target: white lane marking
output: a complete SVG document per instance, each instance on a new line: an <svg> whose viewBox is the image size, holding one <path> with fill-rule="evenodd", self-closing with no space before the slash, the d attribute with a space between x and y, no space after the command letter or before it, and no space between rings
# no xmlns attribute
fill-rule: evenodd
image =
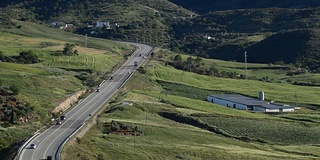
<svg viewBox="0 0 320 160"><path fill-rule="evenodd" d="M132 59L130 59L126 61L115 73L120 72L119 76L121 75L124 70L123 71L119 71L119 69L126 66L128 64L126 63L131 63L130 61L134 60ZM60 135L55 138L55 140L50 143L50 145L48 146L51 146L53 142L65 132L67 131L65 129ZM134 55L139 51L142 49L140 48L142 47L138 46L139 50L138 48L133 54ZM53 132L49 135L49 136L53 134L59 129L63 126L61 126L59 127ZM79 112L81 109L78 110L78 111L73 114L70 118L74 116L75 116L75 114ZM111 97L108 97L108 99L113 96L116 92L114 92L114 93L109 96ZM77 119L69 126L71 126L79 119ZM44 156L45 156L49 148L50 147L48 147L46 151L45 152ZM105 87L103 88L108 88L111 83L110 83ZM99 101L103 98L105 97L101 97L100 99L99 97ZM90 107L90 108L86 110L86 112L90 109L93 107ZM32 160L34 156L35 151L32 156ZM98 107L95 111L99 109L101 107ZM130 67L130 69L134 68L135 67ZM124 77L126 76L122 76L120 79ZM88 103L92 101L93 99L88 102ZM92 95L96 95L94 94L89 94ZM40 145L43 141L39 144ZM71 112L73 110L72 108ZM83 115L82 113L81 117ZM113 89L115 88L114 86ZM98 102L94 103L95 104ZM111 82L113 82L112 80ZM89 95L88 97L90 97Z"/></svg>
<svg viewBox="0 0 320 160"><path fill-rule="evenodd" d="M93 96L94 96L96 95L92 93L87 97L83 100L86 103L86 102L88 103L92 102L89 100L88 102L84 100L91 98ZM41 134L43 135L45 133L50 131L49 129L54 127L56 125L52 125L51 127ZM133 55L137 53L137 52L141 50L141 47L139 46L136 47L140 49L137 49L133 54ZM73 109L72 109L67 113L65 114L71 113L73 110L78 109L76 105ZM121 66L122 67L123 67L128 63L129 63L130 60L129 60L125 62L126 63ZM23 155L25 151L23 148L22 154L20 155ZM43 139L41 143L39 144L40 146L42 142L46 140L47 139ZM111 97L117 92L115 92L109 97ZM55 130L57 130L61 128L63 126L60 126L60 127ZM87 104L81 103L81 105L85 105L84 106ZM80 108L78 111L74 113L74 114L81 110ZM34 154L35 150L32 155L33 158L34 156ZM150 48L152 47L146 46L148 45L143 45L148 47ZM38 143L41 140L37 140ZM117 70L116 73L120 71L118 70ZM41 139L40 135L38 138ZM80 105L80 103L79 101L78 105ZM54 133L55 131L54 132L50 134L50 135ZM98 109L99 109L98 107L95 111ZM122 78L124 77L123 75ZM139 43L138 45L140 45ZM73 117L72 115L71 117ZM21 156L19 158L20 159ZM132 59L131 60L132 62Z"/></svg>

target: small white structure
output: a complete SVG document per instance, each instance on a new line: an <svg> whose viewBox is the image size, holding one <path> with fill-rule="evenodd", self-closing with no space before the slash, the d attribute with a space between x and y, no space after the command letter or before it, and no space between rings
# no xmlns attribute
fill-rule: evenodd
<svg viewBox="0 0 320 160"><path fill-rule="evenodd" d="M64 24L64 25L60 27L60 29L64 29L73 27L73 24Z"/></svg>
<svg viewBox="0 0 320 160"><path fill-rule="evenodd" d="M54 21L56 22L52 22L51 25L55 27L58 27L63 25L64 23L60 21Z"/></svg>
<svg viewBox="0 0 320 160"><path fill-rule="evenodd" d="M281 104L276 104L263 101L264 97L264 93L263 92L259 92L259 99L256 99L237 94L225 95L210 95L207 97L207 101L217 104L232 108L243 110L249 110L265 112L290 112L294 111L295 107Z"/></svg>
<svg viewBox="0 0 320 160"><path fill-rule="evenodd" d="M108 29L112 28L110 27L110 23L107 21L103 21L99 22L101 21L96 21L96 23L95 27L97 28L101 27L106 26L107 30Z"/></svg>
<svg viewBox="0 0 320 160"><path fill-rule="evenodd" d="M265 92L261 91L259 93L259 99L262 101L264 101L264 93Z"/></svg>

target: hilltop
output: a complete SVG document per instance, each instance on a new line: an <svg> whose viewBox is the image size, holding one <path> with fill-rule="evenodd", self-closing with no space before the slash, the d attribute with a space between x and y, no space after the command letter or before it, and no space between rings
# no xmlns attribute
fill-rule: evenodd
<svg viewBox="0 0 320 160"><path fill-rule="evenodd" d="M214 12L198 15L166 0L107 0L103 1L91 0L82 1L72 0L43 1L39 0L25 1L17 0L1 2L0 17L1 22L0 37L0 50L7 59L16 61L0 62L0 78L2 87L6 89L15 86L20 88L20 93L13 97L3 98L3 104L10 104L2 107L0 114L6 122L6 126L0 128L0 157L9 156L4 148L15 147L14 143L21 141L36 130L52 123L49 118L59 116L49 114L50 110L69 95L80 90L91 90L110 74L115 67L123 61L133 48L105 39L125 40L153 44L173 51L157 49L147 63L138 70L132 79L110 104L110 108L100 115L93 129L85 138L76 138L76 143L81 146L66 148L66 159L77 157L85 159L95 158L106 159L110 157L125 159L133 155L138 159L146 159L153 157L164 158L162 153L166 151L168 159L222 159L235 159L240 157L234 154L235 148L243 159L271 158L282 159L289 156L293 159L320 157L316 144L320 143L319 135L319 102L317 98L320 81L319 74L306 73L297 75L289 74L303 67L316 71L318 67L319 43L319 8L293 9L270 8L264 9L242 9ZM261 89L270 95L267 99L293 104L298 90L298 104L304 108L296 113L272 115L240 111L204 102L206 95L216 93L237 93L254 97ZM126 132L136 128L143 137L110 135L109 126L109 119L114 119L113 125L117 122L116 128L120 127ZM11 62L27 63L18 57L24 50L38 56L39 62L32 64L20 64ZM248 51L248 72L249 76L248 80L243 80L244 64L234 61L243 61L243 51ZM71 56L61 55L67 43L72 43L78 54ZM13 116L31 117L27 123L17 121L18 125L9 122ZM170 63L180 54L183 71ZM94 27L96 21L109 22L110 26ZM228 60L222 61L201 58L198 56ZM54 26L51 22L63 22L62 26ZM276 61L295 64L296 66L280 64ZM84 43L87 37L89 49ZM256 61L267 64L252 64ZM181 53L196 55L190 57ZM111 156L104 152L107 148ZM12 112L16 105L17 113ZM20 107L25 110L18 113ZM24 109L31 106L30 110ZM279 136L266 135L265 133Z"/></svg>
<svg viewBox="0 0 320 160"><path fill-rule="evenodd" d="M199 1L186 0L182 1L178 0L168 0L170 1L185 8L196 12L202 14L214 11L231 10L241 9L262 8L305 8L316 7L320 6L320 2L316 0L293 0L295 1L289 0L213 0L215 1L207 0L197 0Z"/></svg>
<svg viewBox="0 0 320 160"><path fill-rule="evenodd" d="M312 69L316 69L320 67L318 61L320 57L320 54L318 54L320 51L318 47L320 44L319 40L320 36L320 30L295 30L297 31L292 31L280 33L271 36L262 41L259 42L245 49L250 53L248 59L250 61L258 62L263 63L273 63L279 61L283 61L287 63L299 64L303 66L308 66Z"/></svg>
<svg viewBox="0 0 320 160"><path fill-rule="evenodd" d="M252 62L258 62L271 63L275 62L274 60L290 63L296 63L298 59L301 61L310 61L302 64L313 69L317 69L319 65L310 65L313 57L317 57L319 53L316 45L309 44L318 44L317 39L311 37L318 37L317 29L320 24L320 8L308 9L290 9L270 8L268 9L258 9L236 10L214 12L206 14L187 20L183 23L173 25L173 30L180 31L175 33L176 40L174 44L178 49L191 54L220 59L225 60L230 60L243 61L243 54L245 50L249 50L255 53L251 54L265 53L272 53L273 59L268 58L264 59L251 57ZM273 44L280 44L282 49L281 52L274 52L273 48L279 48ZM292 43L300 45L291 48L288 39ZM277 37L270 40L265 39L273 35ZM260 47L262 42L265 47ZM295 49L299 46L300 49Z"/></svg>
<svg viewBox="0 0 320 160"><path fill-rule="evenodd" d="M6 1L2 3L2 13L9 13L3 17L2 25L17 27L8 19L15 18L24 21L30 21L44 24L51 27L58 28L79 34L95 37L152 44L178 52L204 57L217 58L223 60L230 60L243 61L242 55L245 50L250 50L256 54L257 50L275 55L274 60L289 63L301 63L303 67L317 70L317 65L311 63L306 57L317 57L318 51L315 45L307 45L317 43L315 38L308 39L293 39L294 43L299 44L300 48L310 48L296 50L288 46L280 52L275 52L272 50L268 50L272 44L268 44L269 41L260 42L272 35L279 35L274 40L286 40L285 34L279 34L294 30L303 30L308 29L315 30L320 24L320 8L309 8L308 6L314 7L318 6L319 2L311 1L306 2L298 1L293 2L285 0L275 3L275 1L230 1L230 3L219 1L211 2L206 6L209 8L215 4L216 8L211 9L213 12L206 12L198 15L180 6L180 3L174 1L160 0L155 1L147 0L118 0L100 1L94 0L82 1L72 0L64 1L60 0L56 1L45 1L35 0L28 2L18 1ZM307 37L318 32L301 32L302 36ZM223 6L228 9L234 9L236 10L214 11ZM252 55L251 62L262 62ZM201 3L197 2L201 7L210 2L207 1L201 1ZM187 4L197 8L198 5L189 2ZM267 47L259 48L262 42ZM267 8L269 7L287 7L285 8ZM300 55L292 54L298 51ZM266 63L273 63L273 60L268 62L264 61Z"/></svg>

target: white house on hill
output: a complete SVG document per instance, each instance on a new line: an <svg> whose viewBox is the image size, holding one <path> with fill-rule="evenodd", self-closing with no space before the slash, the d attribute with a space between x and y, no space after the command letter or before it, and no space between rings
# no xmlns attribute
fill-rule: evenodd
<svg viewBox="0 0 320 160"><path fill-rule="evenodd" d="M256 99L237 94L225 95L210 95L207 97L207 101L217 104L232 108L234 108L242 110L249 110L267 112L290 112L294 111L295 107L286 105L280 104L271 103L264 101L264 96L263 92L259 92L259 98L261 99Z"/></svg>
<svg viewBox="0 0 320 160"><path fill-rule="evenodd" d="M95 27L97 28L105 26L108 28L106 29L108 29L112 28L110 27L110 23L107 21L96 21L96 26Z"/></svg>

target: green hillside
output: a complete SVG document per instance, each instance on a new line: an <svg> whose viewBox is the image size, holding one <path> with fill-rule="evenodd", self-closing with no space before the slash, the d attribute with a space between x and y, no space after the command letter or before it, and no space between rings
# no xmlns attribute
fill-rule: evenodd
<svg viewBox="0 0 320 160"><path fill-rule="evenodd" d="M20 26L13 22L8 21L8 17L25 21L32 21L56 28L62 27L66 24L73 24L63 29L72 32L84 35L103 38L146 43L168 48L176 52L182 52L188 54L225 60L229 60L242 61L244 50L254 48L260 50L266 47L258 48L262 44L255 44L274 34L287 32L294 30L303 30L305 29L316 30L320 24L319 8L313 7L319 4L314 1L303 2L301 1L293 2L284 0L277 3L273 1L234 1L229 4L235 4L236 10L232 10L209 12L201 15L197 15L192 12L185 9L178 5L165 0L159 0L155 1L143 0L136 1L128 0L105 1L101 2L96 0L84 1L70 0L66 1L42 1L36 0L23 3L19 1L13 1L9 3L3 3L3 8L0 12L8 14L3 18L6 25L11 25L11 28ZM314 59L318 55L316 38L308 40L296 38L292 42L300 45L294 48L281 46L284 50L280 52L275 52L271 50L265 51L272 55L277 55L272 59L266 59L262 62L271 63L275 61L280 61L288 63L299 63L304 68L309 69L313 72L317 70L318 66L309 58ZM274 43L280 44L288 38L287 34L278 34L278 38L272 39L278 41L268 44L268 41L263 42L267 47ZM302 32L298 34L303 37L307 37L312 36L317 37L317 32ZM96 21L105 22L109 22L109 25L104 27L95 27ZM217 1L207 6L216 4L217 6L222 5L223 1ZM252 62L260 62L263 60L251 57ZM60 22L63 24L56 26L52 26L52 22ZM200 5L207 4L204 0ZM284 8L269 8L271 7L286 7ZM295 55L296 52L302 55Z"/></svg>
<svg viewBox="0 0 320 160"><path fill-rule="evenodd" d="M3 0L0 5L0 158L11 159L18 147L17 143L29 136L36 130L51 124L49 119L58 115L50 114L50 110L70 95L80 90L90 90L105 79L135 48L111 40L131 41L150 44L158 47L147 62L120 91L96 120L92 129L83 137L78 137L68 143L62 155L63 159L228 159L319 159L320 105L319 94L319 40L320 10L316 1L269 1L215 1L203 7L205 1L189 3L194 8L202 7L203 11L186 10L183 2L175 4L165 0L107 0L103 1L91 0L33 0L29 1L13 0ZM241 111L216 105L205 101L206 96L210 94L235 93L257 98L259 90L266 92L266 101L274 101L292 105L298 104L302 108L293 113L271 114ZM248 80L244 80L244 50L248 55ZM95 27L96 21L109 22L109 26ZM65 55L65 47L72 45L72 56ZM206 12L211 5L215 5L214 10L237 9L233 10ZM176 56L180 54L180 66L174 66ZM51 22L61 22L61 25L53 26ZM287 8L264 8L266 7L289 7ZM27 118L28 123L20 119Z"/></svg>
<svg viewBox="0 0 320 160"><path fill-rule="evenodd" d="M178 5L182 5L183 7L194 11L198 13L205 13L214 11L229 10L243 9L258 8L303 8L318 7L320 4L317 0L294 0L296 1L288 0L214 0L216 1L204 0L195 1L189 0L182 1L176 0L169 0L172 2Z"/></svg>
<svg viewBox="0 0 320 160"><path fill-rule="evenodd" d="M178 23L173 26L175 41L173 41L173 46L180 50L190 54L197 55L225 60L230 60L243 61L243 54L246 49L254 52L250 62L257 62L272 63L276 61L281 61L289 63L295 63L298 61L302 63L302 67L306 67L314 69L319 67L312 62L319 54L317 47L317 41L318 33L317 29L320 23L319 8L303 9L292 9L271 8L267 9L247 9L213 12L196 17L183 22ZM256 52L267 53L272 56L267 57L262 54L260 58ZM266 38L275 34L270 39L263 41Z"/></svg>
<svg viewBox="0 0 320 160"><path fill-rule="evenodd" d="M132 159L224 159L275 159L316 159L320 157L317 145L320 141L318 136L319 128L319 102L316 98L319 94L318 87L297 87L293 85L228 79L204 76L186 72L182 75L181 71L165 66L160 62L150 60L145 64L146 74L136 73L108 106L106 110L99 115L95 124L84 136L77 136L67 144L62 155L63 159L68 159L76 157L80 159ZM243 111L212 104L204 100L208 94L229 93L237 93L257 97L257 90L264 90L268 99L289 103L294 101L293 95L289 92L299 89L299 104L304 108L293 113L269 114ZM307 105L317 105L312 110L308 109ZM129 128L135 128L134 132Z"/></svg>
<svg viewBox="0 0 320 160"><path fill-rule="evenodd" d="M320 57L320 51L317 46L319 46L319 41L318 41L320 34L319 30L298 30L296 31L292 31L275 34L245 49L249 53L248 60L251 62L269 63L273 63L279 61L283 61L287 63L299 64L303 66L308 66L311 70L316 70L320 67L318 60Z"/></svg>
<svg viewBox="0 0 320 160"><path fill-rule="evenodd" d="M51 22L60 22L63 24L55 27L59 28L65 24L72 24L72 27L65 28L65 30L84 35L85 34L92 36L103 38L130 41L149 43L150 44L165 45L170 42L168 33L170 24L174 21L194 15L194 13L165 0L159 0L155 1L149 0L141 0L137 1L129 0L117 0L99 1L95 0L85 1L71 0L65 1L61 0L47 1L34 0L22 3L18 1L10 3L12 5L4 5L13 18L30 21L34 21L44 23L48 26L53 27ZM97 21L109 22L112 28L100 27L90 27ZM93 30L97 34L91 34Z"/></svg>
<svg viewBox="0 0 320 160"><path fill-rule="evenodd" d="M0 123L0 157L10 160L18 148L21 141L31 135L37 130L50 125L50 119L56 115L50 113L51 110L71 95L78 91L85 90L89 90L98 84L116 67L123 61L125 56L133 51L133 47L124 44L102 39L88 37L87 49L84 45L84 36L73 34L34 23L22 21L11 20L12 25L0 29ZM62 55L63 49L66 43L76 44L77 56L68 56ZM21 52L27 53L31 53L40 60L35 63L27 63L27 60L21 61ZM20 26L14 28L11 26Z"/></svg>

